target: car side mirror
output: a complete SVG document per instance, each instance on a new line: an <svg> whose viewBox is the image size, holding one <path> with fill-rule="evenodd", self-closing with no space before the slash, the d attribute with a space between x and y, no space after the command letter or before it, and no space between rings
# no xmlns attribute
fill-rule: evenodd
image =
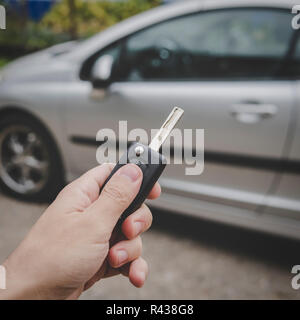
<svg viewBox="0 0 300 320"><path fill-rule="evenodd" d="M105 89L109 87L112 82L112 71L114 60L113 56L108 54L100 57L95 63L92 69L92 78L91 76L94 89L95 88L100 88Z"/></svg>

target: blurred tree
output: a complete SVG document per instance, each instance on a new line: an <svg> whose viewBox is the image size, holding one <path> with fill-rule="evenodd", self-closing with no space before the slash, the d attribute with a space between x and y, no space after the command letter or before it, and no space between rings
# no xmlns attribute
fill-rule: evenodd
<svg viewBox="0 0 300 320"><path fill-rule="evenodd" d="M18 4L18 9L13 10L11 6L7 7L7 0L0 0L0 4L4 4L7 8L7 28L4 32L0 32L0 56L13 58L22 54L47 47L57 43L73 39L88 37L124 19L161 4L161 0L137 0L119 1L97 0L61 0L54 4L49 12L38 22L30 20L28 16L27 0L8 0L10 4L14 1Z"/></svg>
<svg viewBox="0 0 300 320"><path fill-rule="evenodd" d="M96 1L68 0L62 0L61 2L56 4L53 9L45 17L42 22L42 25L46 26L58 32L68 32L72 38L85 37L100 31L118 22L131 16L161 4L161 0L139 0L117 1L100 0Z"/></svg>
<svg viewBox="0 0 300 320"><path fill-rule="evenodd" d="M69 33L72 39L76 39L78 36L78 30L77 19L78 11L77 13L77 8L75 0L67 0L68 9L69 17Z"/></svg>

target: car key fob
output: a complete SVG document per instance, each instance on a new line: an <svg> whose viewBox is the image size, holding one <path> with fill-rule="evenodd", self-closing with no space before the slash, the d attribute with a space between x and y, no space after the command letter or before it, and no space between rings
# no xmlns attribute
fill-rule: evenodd
<svg viewBox="0 0 300 320"><path fill-rule="evenodd" d="M166 159L159 151L160 147L169 135L172 130L181 117L184 111L181 108L175 107L172 111L163 125L154 137L149 146L147 146L137 142L130 145L128 149L122 156L103 185L101 189L102 190L106 184L118 169L129 163L134 163L143 171L143 180L139 192L133 201L129 206L122 214L120 218L119 223L123 222L129 215L135 211L142 205L162 173L166 166Z"/></svg>
<svg viewBox="0 0 300 320"><path fill-rule="evenodd" d="M142 170L143 174L143 178L141 186L139 192L133 201L129 206L123 213L120 219L124 221L128 216L139 208L145 200L165 168L166 164L166 160L164 156L158 152L157 152L142 144L138 143L134 143L129 146L127 151L122 156L120 160L114 168L102 187L103 188L104 186L114 174L115 172L123 166L129 163L133 163L137 165Z"/></svg>

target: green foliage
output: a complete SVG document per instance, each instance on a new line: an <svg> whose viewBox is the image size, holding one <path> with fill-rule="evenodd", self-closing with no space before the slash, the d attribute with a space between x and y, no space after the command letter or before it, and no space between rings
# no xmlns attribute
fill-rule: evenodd
<svg viewBox="0 0 300 320"><path fill-rule="evenodd" d="M62 0L59 4L55 5L53 9L43 20L42 24L58 32L69 32L72 37L86 37L102 30L118 22L131 16L156 6L160 4L161 0L143 0L111 1L104 0L100 1L65 0Z"/></svg>
<svg viewBox="0 0 300 320"><path fill-rule="evenodd" d="M0 69L2 67L9 62L9 60L4 58L0 58Z"/></svg>
<svg viewBox="0 0 300 320"><path fill-rule="evenodd" d="M24 13L20 15L8 10L7 21L7 29L0 33L0 54L3 56L9 54L9 48L13 48L12 53L16 52L14 48L18 48L21 54L50 46L54 44L72 39L88 37L118 22L131 16L161 4L161 0L140 0L116 1L100 0L96 1L72 0L62 0L53 6L51 10L46 14L40 22L36 23L29 20L25 13L26 0L23 0L24 9Z"/></svg>

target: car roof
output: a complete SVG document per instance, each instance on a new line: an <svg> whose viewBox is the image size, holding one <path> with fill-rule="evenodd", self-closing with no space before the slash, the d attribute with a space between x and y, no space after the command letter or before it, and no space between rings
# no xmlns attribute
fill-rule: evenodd
<svg viewBox="0 0 300 320"><path fill-rule="evenodd" d="M206 0L204 1L206 6L215 6L219 8L233 6L242 7L266 7L291 8L296 4L294 0ZM187 0L187 2L194 2L194 1L198 2L198 0ZM199 1L203 2L202 0Z"/></svg>
<svg viewBox="0 0 300 320"><path fill-rule="evenodd" d="M267 7L291 9L295 4L295 0L213 0L182 0L169 4L160 6L129 18L101 32L82 42L72 51L68 55L69 60L81 61L85 59L102 48L132 33L144 28L171 18L203 10L240 7Z"/></svg>

